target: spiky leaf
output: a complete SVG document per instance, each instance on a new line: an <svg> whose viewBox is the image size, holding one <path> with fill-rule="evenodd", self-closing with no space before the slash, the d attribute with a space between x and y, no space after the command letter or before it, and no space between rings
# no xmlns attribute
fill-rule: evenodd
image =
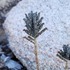
<svg viewBox="0 0 70 70"><path fill-rule="evenodd" d="M30 35L31 37L36 38L44 32L47 28L44 28L44 29L41 28L43 27L44 23L42 23L43 17L40 17L40 13L37 13L37 12L34 13L31 11L30 13L28 13L28 15L27 14L25 14L26 18L24 18L24 21L25 21L26 25L25 25L27 29L24 29L24 30L27 34ZM41 29L42 29L42 30Z"/></svg>
<svg viewBox="0 0 70 70"><path fill-rule="evenodd" d="M63 50L58 51L58 54L62 56L64 58L70 60L70 49L69 45L63 45Z"/></svg>

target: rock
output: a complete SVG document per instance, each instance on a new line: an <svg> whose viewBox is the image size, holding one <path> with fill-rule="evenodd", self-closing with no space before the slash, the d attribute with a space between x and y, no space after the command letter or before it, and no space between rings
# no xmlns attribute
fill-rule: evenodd
<svg viewBox="0 0 70 70"><path fill-rule="evenodd" d="M0 68L3 68L4 67L4 63L3 62L2 63L0 59Z"/></svg>
<svg viewBox="0 0 70 70"><path fill-rule="evenodd" d="M5 65L9 68L15 70L21 70L22 66L17 62L11 59L6 57Z"/></svg>
<svg viewBox="0 0 70 70"><path fill-rule="evenodd" d="M0 70L26 70L28 69L24 66L22 66L22 64L20 62L15 56L12 52L8 47L10 46L8 44L4 46L0 45Z"/></svg>
<svg viewBox="0 0 70 70"><path fill-rule="evenodd" d="M2 52L2 45L0 45L0 52Z"/></svg>
<svg viewBox="0 0 70 70"><path fill-rule="evenodd" d="M0 11L0 44L3 40L4 42L7 41L6 38L7 40L5 32L2 25L3 24L5 20L5 16L2 15Z"/></svg>
<svg viewBox="0 0 70 70"><path fill-rule="evenodd" d="M70 0L42 0L23 0L16 5L18 6L16 6L7 14L8 16L6 19L5 23L4 24L5 31L7 34L10 46L10 48L18 59L29 69L27 70L36 70L35 56L34 53L34 45L22 37L27 36L27 34L22 30L25 29L25 23L23 19L25 18L25 13L27 14L31 12L31 11L41 13L41 18L42 16L44 17L43 22L46 24L43 26L48 28L48 30L46 31L41 35L37 38L38 46L38 52L39 64L40 70L51 70L51 68L53 68L52 70L64 70L65 62L60 59L56 56L58 50L61 49L62 49L63 44L70 44L70 15L69 17L70 13L70 9L69 11L70 5Z"/></svg>
<svg viewBox="0 0 70 70"><path fill-rule="evenodd" d="M6 18L5 15L4 17L0 11L0 26L2 26L2 22L3 24Z"/></svg>
<svg viewBox="0 0 70 70"><path fill-rule="evenodd" d="M21 70L22 66L17 62L13 60L9 57L4 55L3 53L1 56L1 58L3 61L4 66L10 68L8 69L19 70L20 69Z"/></svg>
<svg viewBox="0 0 70 70"><path fill-rule="evenodd" d="M9 0L0 0L0 9L2 7L6 7L4 6L8 5L8 2L13 2Z"/></svg>
<svg viewBox="0 0 70 70"><path fill-rule="evenodd" d="M10 69L6 67L2 67L1 69L0 67L0 70L10 70Z"/></svg>
<svg viewBox="0 0 70 70"><path fill-rule="evenodd" d="M14 1L19 1L17 0L11 0L13 1L9 0L0 0L0 9L5 7L8 6L10 6L8 5Z"/></svg>
<svg viewBox="0 0 70 70"><path fill-rule="evenodd" d="M6 42L7 42L6 38L7 39L5 32L3 28L0 28L0 44L2 44Z"/></svg>
<svg viewBox="0 0 70 70"><path fill-rule="evenodd" d="M22 0L0 0L0 12L4 13L2 14L4 15L13 7L20 1Z"/></svg>

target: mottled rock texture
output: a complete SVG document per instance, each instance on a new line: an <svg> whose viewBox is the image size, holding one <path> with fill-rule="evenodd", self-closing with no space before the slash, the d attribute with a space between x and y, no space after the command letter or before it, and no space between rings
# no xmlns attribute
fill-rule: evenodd
<svg viewBox="0 0 70 70"><path fill-rule="evenodd" d="M0 0L0 9L3 8L4 8L10 4L8 3L15 1L13 0Z"/></svg>
<svg viewBox="0 0 70 70"><path fill-rule="evenodd" d="M0 9L2 8L6 8L4 7L8 6L15 1L19 1L17 0L0 0Z"/></svg>
<svg viewBox="0 0 70 70"><path fill-rule="evenodd" d="M16 6L19 1L22 1L20 0L0 0L0 14L1 14L5 16L12 8L12 7Z"/></svg>
<svg viewBox="0 0 70 70"><path fill-rule="evenodd" d="M20 0L0 0L0 45L2 42L6 42L7 40L7 38L4 30L2 25L3 25L4 22L6 17L7 17L6 14L7 13L11 10L11 8L15 6L19 1L22 1Z"/></svg>
<svg viewBox="0 0 70 70"><path fill-rule="evenodd" d="M46 31L41 35L37 38L38 46L38 56L39 60L40 70L64 70L65 62L59 59L56 55L58 50L61 49L62 49L63 44L70 44L70 0L22 0L18 5L13 8L8 14L8 16L4 24L5 32L7 33L10 46L11 49L19 60L24 64L22 65L26 65L28 69L29 70L36 70L35 56L34 53L34 45L22 37L27 36L27 34L22 30L25 29L25 23L23 19L24 17L25 19L25 12L26 14L29 13L31 11L36 12L40 12L42 17L44 17L43 22L46 24L43 26L48 28L48 30Z"/></svg>

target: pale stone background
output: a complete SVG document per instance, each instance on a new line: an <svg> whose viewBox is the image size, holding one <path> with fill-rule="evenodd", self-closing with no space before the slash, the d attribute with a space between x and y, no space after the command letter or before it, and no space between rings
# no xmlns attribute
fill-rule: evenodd
<svg viewBox="0 0 70 70"><path fill-rule="evenodd" d="M63 44L70 44L70 0L22 0L18 5L13 8L7 15L8 16L4 24L5 32L7 33L10 46L11 49L19 60L24 64L22 65L26 65L28 69L29 70L37 70L35 69L36 67L35 60L35 56L33 52L34 52L34 48L33 44L28 41L22 38L25 36L27 36L27 34L22 30L25 28L25 24L23 18L25 18L25 13L29 13L30 11L39 12L42 14L40 15L44 17L43 22L46 24L43 26L48 28L48 30L46 31L37 39L39 47L38 48L38 53L39 51L38 57L39 55L40 70L64 70L64 67L65 63L56 56L58 50L61 49L62 49Z"/></svg>

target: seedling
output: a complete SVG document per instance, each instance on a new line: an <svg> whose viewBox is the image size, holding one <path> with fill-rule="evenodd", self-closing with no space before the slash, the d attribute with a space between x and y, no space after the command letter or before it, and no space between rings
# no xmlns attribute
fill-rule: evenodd
<svg viewBox="0 0 70 70"><path fill-rule="evenodd" d="M58 57L66 62L65 66L65 70L68 70L68 60L70 60L70 49L69 45L63 45L63 52L62 50L58 51L57 57L58 55Z"/></svg>
<svg viewBox="0 0 70 70"><path fill-rule="evenodd" d="M27 14L29 15L25 14L26 18L24 18L24 20L26 24L25 27L26 25L26 29L23 29L23 31L25 31L28 35L28 37L23 37L26 39L32 43L33 43L35 48L34 52L36 57L35 59L36 59L37 70L39 70L39 64L38 55L38 51L37 47L38 49L37 40L36 40L38 36L39 38L39 34L40 36L45 30L46 32L47 28L42 29L42 28L44 24L43 22L42 24L43 17L40 17L40 13L35 12L34 14L32 10L30 13Z"/></svg>

